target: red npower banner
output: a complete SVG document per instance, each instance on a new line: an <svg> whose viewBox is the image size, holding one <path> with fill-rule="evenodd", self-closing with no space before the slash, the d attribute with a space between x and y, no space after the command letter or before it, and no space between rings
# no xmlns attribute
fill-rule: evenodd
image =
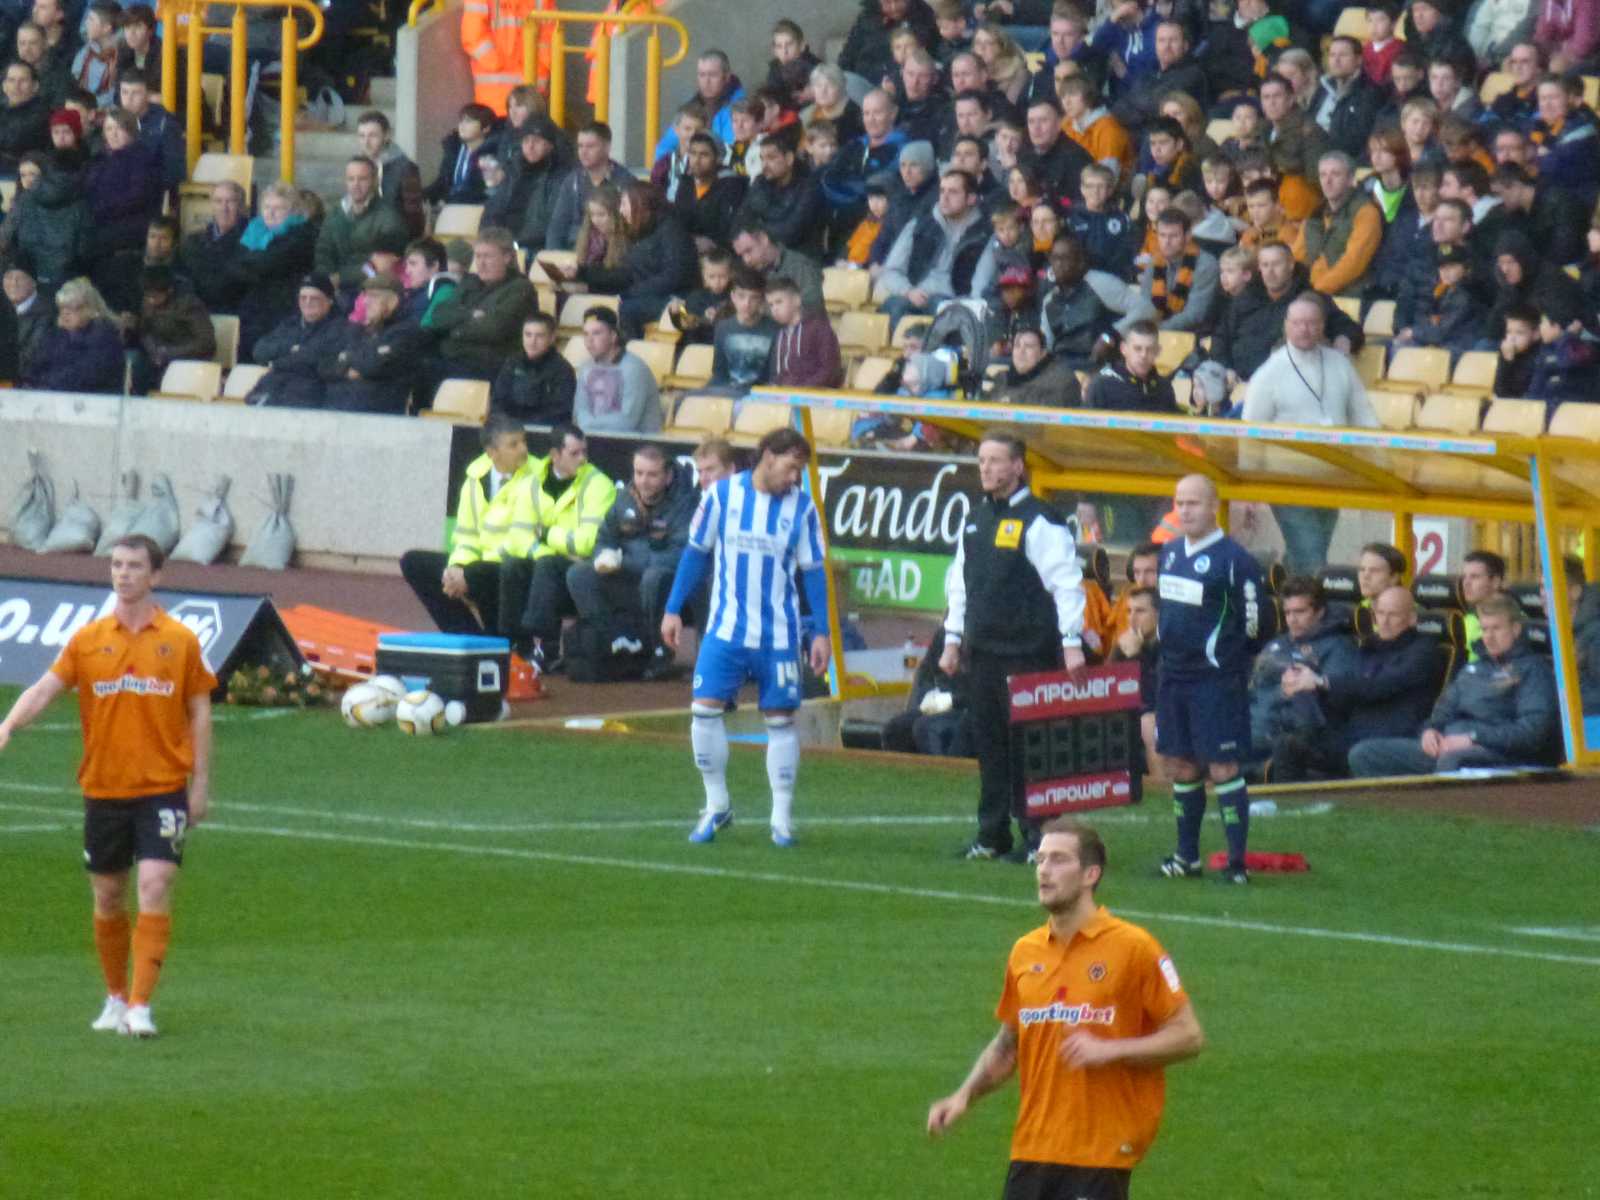
<svg viewBox="0 0 1600 1200"><path fill-rule="evenodd" d="M1140 668L1136 662L1118 662L1091 668L1076 682L1064 671L1044 672L1010 677L1010 722L1017 723L1131 709L1140 705Z"/></svg>

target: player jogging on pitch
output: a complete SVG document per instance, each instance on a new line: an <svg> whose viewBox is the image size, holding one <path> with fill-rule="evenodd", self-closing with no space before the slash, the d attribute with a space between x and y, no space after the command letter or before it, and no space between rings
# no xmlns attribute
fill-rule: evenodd
<svg viewBox="0 0 1600 1200"><path fill-rule="evenodd" d="M1009 956L996 1015L1002 1024L959 1089L929 1107L928 1134L942 1135L979 1099L1020 1071L1019 1104L1003 1200L1126 1200L1132 1171L1156 1138L1164 1104L1164 1066L1197 1056L1205 1037L1170 957L1145 929L1115 917L1094 899L1107 862L1103 843L1092 827L1058 817L1044 824L1036 862L1037 895L1049 921L1016 941Z"/></svg>
<svg viewBox="0 0 1600 1200"><path fill-rule="evenodd" d="M709 568L713 571L710 610L695 667L692 696L692 746L706 791L706 806L688 840L706 844L733 821L726 777L729 750L723 715L747 680L759 684L759 703L767 728L767 771L772 792L771 839L779 848L793 845L791 814L800 746L792 715L800 702L801 631L795 573L800 572L813 621L827 620L827 588L820 519L810 496L798 484L812 452L808 441L791 427L767 433L757 445L757 464L750 470L725 477L703 493L660 625L663 645L676 650L683 625L681 613ZM831 645L825 632L812 638L808 656L812 670L821 675L831 658Z"/></svg>
<svg viewBox="0 0 1600 1200"><path fill-rule="evenodd" d="M193 632L161 611L152 596L165 557L155 542L142 535L129 535L113 544L110 581L117 600L112 613L76 632L51 668L21 695L0 726L0 751L14 732L32 722L65 690L77 686L85 751L78 777L85 798L84 853L94 896L94 938L109 996L91 1028L142 1037L157 1035L149 1008L169 942L171 899L188 827L203 820L207 814L211 726L210 692L218 686ZM136 861L139 914L131 934L127 902L128 874ZM131 950L132 986L127 983Z"/></svg>
<svg viewBox="0 0 1600 1200"><path fill-rule="evenodd" d="M1238 764L1251 747L1248 680L1262 638L1260 569L1252 554L1218 528L1219 495L1207 477L1190 474L1176 484L1174 508L1183 536L1164 545L1160 563L1159 667L1156 706L1157 752L1169 761L1177 826L1177 848L1158 868L1163 876L1173 879L1202 876L1199 841L1206 805L1206 773L1214 784L1227 842L1228 860L1221 882L1248 884L1246 861L1249 807L1247 786Z"/></svg>

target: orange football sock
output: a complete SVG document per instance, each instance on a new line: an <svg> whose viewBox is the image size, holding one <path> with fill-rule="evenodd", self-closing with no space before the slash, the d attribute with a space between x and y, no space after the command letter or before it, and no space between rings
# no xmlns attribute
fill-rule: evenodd
<svg viewBox="0 0 1600 1200"><path fill-rule="evenodd" d="M133 981L129 1003L133 1006L147 1006L158 982L170 938L171 919L169 915L140 912L135 925L132 939L133 959Z"/></svg>
<svg viewBox="0 0 1600 1200"><path fill-rule="evenodd" d="M128 991L128 969L130 953L130 923L128 915L124 912L111 917L94 916L94 941L107 986L107 994L125 998Z"/></svg>

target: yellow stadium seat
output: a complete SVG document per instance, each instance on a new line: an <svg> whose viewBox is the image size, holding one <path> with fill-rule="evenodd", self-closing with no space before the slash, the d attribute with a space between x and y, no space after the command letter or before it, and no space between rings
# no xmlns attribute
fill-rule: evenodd
<svg viewBox="0 0 1600 1200"><path fill-rule="evenodd" d="M440 385L433 399L433 407L421 411L420 416L451 421L457 424L483 424L488 415L490 399L490 383L480 380L446 379Z"/></svg>
<svg viewBox="0 0 1600 1200"><path fill-rule="evenodd" d="M1401 391L1374 390L1367 393L1383 428L1397 431L1412 428L1415 412L1419 397L1415 392Z"/></svg>
<svg viewBox="0 0 1600 1200"><path fill-rule="evenodd" d="M535 283L539 311L554 316L559 312L560 304L557 290L553 285L546 283Z"/></svg>
<svg viewBox="0 0 1600 1200"><path fill-rule="evenodd" d="M1360 322L1360 299L1352 296L1334 296L1333 300L1336 306L1353 321Z"/></svg>
<svg viewBox="0 0 1600 1200"><path fill-rule="evenodd" d="M669 426L674 431L713 435L722 435L728 433L732 420L733 401L727 397L691 393L680 401Z"/></svg>
<svg viewBox="0 0 1600 1200"><path fill-rule="evenodd" d="M189 183L209 187L222 182L234 182L244 190L248 202L253 184L254 160L251 156L216 153L204 153L199 156L189 178Z"/></svg>
<svg viewBox="0 0 1600 1200"><path fill-rule="evenodd" d="M562 350L563 356L575 370L589 362L591 358L581 333L577 333L569 337L564 344Z"/></svg>
<svg viewBox="0 0 1600 1200"><path fill-rule="evenodd" d="M1470 351L1461 355L1452 373L1450 382L1443 389L1447 394L1480 397L1491 396L1499 357L1495 351Z"/></svg>
<svg viewBox="0 0 1600 1200"><path fill-rule="evenodd" d="M1341 11L1333 31L1333 37L1351 37L1365 44L1368 39L1367 11L1365 7L1346 7Z"/></svg>
<svg viewBox="0 0 1600 1200"><path fill-rule="evenodd" d="M1600 442L1600 405L1587 401L1569 401L1559 405L1550 419L1548 433L1552 436L1571 437Z"/></svg>
<svg viewBox="0 0 1600 1200"><path fill-rule="evenodd" d="M1155 366L1157 371L1164 375L1169 374L1177 368L1194 350L1196 342L1196 334L1188 331L1161 331L1158 338L1158 351Z"/></svg>
<svg viewBox="0 0 1600 1200"><path fill-rule="evenodd" d="M164 398L183 399L213 400L220 394L222 386L222 369L219 363L210 361L179 359L168 364L163 373L159 394Z"/></svg>
<svg viewBox="0 0 1600 1200"><path fill-rule="evenodd" d="M239 337L240 333L240 317L231 315L212 315L210 319L213 327L216 344L214 360L220 364L225 371L232 371L237 363Z"/></svg>
<svg viewBox="0 0 1600 1200"><path fill-rule="evenodd" d="M925 337L927 329L931 326L933 320L932 316L906 316L896 327L890 342L891 347L902 352L906 349L908 339L914 337L921 342Z"/></svg>
<svg viewBox="0 0 1600 1200"><path fill-rule="evenodd" d="M858 357L876 353L889 345L889 316L880 312L848 311L835 318L834 326L842 357Z"/></svg>
<svg viewBox="0 0 1600 1200"><path fill-rule="evenodd" d="M1192 412L1193 382L1191 378L1171 379L1175 403L1178 408L1186 412Z"/></svg>
<svg viewBox="0 0 1600 1200"><path fill-rule="evenodd" d="M1600 100L1600 76L1587 76L1582 76L1584 102L1592 110Z"/></svg>
<svg viewBox="0 0 1600 1200"><path fill-rule="evenodd" d="M1450 375L1450 355L1448 350L1437 347L1402 346L1394 354L1385 375L1385 382L1390 385L1416 385L1427 391L1439 390L1448 382Z"/></svg>
<svg viewBox="0 0 1600 1200"><path fill-rule="evenodd" d="M1465 434L1478 432L1481 420L1482 398L1478 396L1435 394L1425 398L1415 419L1415 428Z"/></svg>
<svg viewBox="0 0 1600 1200"><path fill-rule="evenodd" d="M813 435L817 444L824 446L848 446L850 439L850 433L856 413L846 410L814 408L810 410Z"/></svg>
<svg viewBox="0 0 1600 1200"><path fill-rule="evenodd" d="M260 379L270 368L254 364L239 364L229 370L221 396L221 400L242 402Z"/></svg>
<svg viewBox="0 0 1600 1200"><path fill-rule="evenodd" d="M647 340L667 343L676 346L683 336L671 320L670 304L664 308L657 321L648 327L645 332Z"/></svg>
<svg viewBox="0 0 1600 1200"><path fill-rule="evenodd" d="M870 272L862 269L830 267L823 270L823 298L828 312L835 315L853 309L863 309L869 306L873 280Z"/></svg>
<svg viewBox="0 0 1600 1200"><path fill-rule="evenodd" d="M8 212L11 208L18 188L18 182L15 178L11 179L0 180L0 200L3 200L4 207Z"/></svg>
<svg viewBox="0 0 1600 1200"><path fill-rule="evenodd" d="M1363 324L1363 331L1369 341L1389 341L1394 333L1395 301L1381 300L1374 303L1368 312Z"/></svg>
<svg viewBox="0 0 1600 1200"><path fill-rule="evenodd" d="M458 204L447 204L442 207L434 224L433 237L442 240L452 238L471 239L477 237L484 209L484 205Z"/></svg>
<svg viewBox="0 0 1600 1200"><path fill-rule="evenodd" d="M1206 135L1220 146L1226 140L1236 136L1236 129L1234 121L1231 117L1211 119L1206 128Z"/></svg>
<svg viewBox="0 0 1600 1200"><path fill-rule="evenodd" d="M1375 386L1382 380L1386 362L1385 346L1380 345L1364 345L1355 357L1354 364L1358 374L1364 384L1369 388Z"/></svg>
<svg viewBox="0 0 1600 1200"><path fill-rule="evenodd" d="M894 367L894 359L882 356L870 356L865 358L857 365L851 385L856 391L873 392Z"/></svg>
<svg viewBox="0 0 1600 1200"><path fill-rule="evenodd" d="M1509 73L1496 71L1488 73L1480 86L1478 94L1480 100L1485 106L1490 105L1500 96L1511 90L1515 85L1513 77Z"/></svg>
<svg viewBox="0 0 1600 1200"><path fill-rule="evenodd" d="M563 335L581 332L585 312L592 307L606 307L615 312L619 309L620 297L582 293L577 293L568 296L561 309L558 324L558 332Z"/></svg>
<svg viewBox="0 0 1600 1200"><path fill-rule="evenodd" d="M703 343L692 343L684 347L671 374L667 376L662 386L669 389L690 390L704 386L710 381L714 358L714 346Z"/></svg>
<svg viewBox="0 0 1600 1200"><path fill-rule="evenodd" d="M1546 402L1539 400L1509 399L1494 399L1483 419L1482 431L1486 433L1500 433L1536 437L1543 432L1548 410Z"/></svg>
<svg viewBox="0 0 1600 1200"><path fill-rule="evenodd" d="M792 424L790 405L779 403L748 400L741 405L733 423L732 431L735 436L757 439L774 429L785 427Z"/></svg>
<svg viewBox="0 0 1600 1200"><path fill-rule="evenodd" d="M666 379L672 373L676 347L669 343L637 339L627 342L626 349L644 361L650 368L658 387L663 386Z"/></svg>
<svg viewBox="0 0 1600 1200"><path fill-rule="evenodd" d="M215 73L201 73L201 90L205 109L210 113L214 127L222 130L224 117L224 99L228 81L227 76Z"/></svg>
<svg viewBox="0 0 1600 1200"><path fill-rule="evenodd" d="M569 275L577 269L577 256L576 251L542 250L535 256L533 264L529 269L529 276L537 284L541 283L553 285L555 281L543 268L543 264L548 263Z"/></svg>

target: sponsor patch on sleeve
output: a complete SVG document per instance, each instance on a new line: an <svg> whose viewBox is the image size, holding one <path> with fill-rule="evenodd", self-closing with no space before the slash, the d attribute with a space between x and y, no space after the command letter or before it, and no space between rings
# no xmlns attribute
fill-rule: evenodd
<svg viewBox="0 0 1600 1200"><path fill-rule="evenodd" d="M1158 961L1158 965L1164 979L1173 993L1179 993L1182 989L1181 981L1170 956L1162 955Z"/></svg>

